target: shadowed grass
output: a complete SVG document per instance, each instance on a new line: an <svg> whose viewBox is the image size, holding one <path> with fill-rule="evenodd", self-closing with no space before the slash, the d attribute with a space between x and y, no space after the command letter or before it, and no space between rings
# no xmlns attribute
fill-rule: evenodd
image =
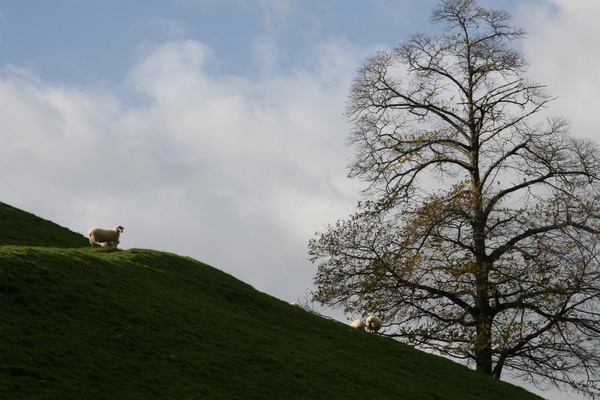
<svg viewBox="0 0 600 400"><path fill-rule="evenodd" d="M88 238L47 220L38 217L32 214L0 202L0 245L13 245L73 248L89 246L89 242Z"/></svg>

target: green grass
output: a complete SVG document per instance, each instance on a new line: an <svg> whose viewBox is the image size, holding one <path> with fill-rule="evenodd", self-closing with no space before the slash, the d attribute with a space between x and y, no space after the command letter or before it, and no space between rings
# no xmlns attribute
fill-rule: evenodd
<svg viewBox="0 0 600 400"><path fill-rule="evenodd" d="M136 249L127 250L22 246L0 246L0 399L362 399L366 397L377 399L540 399L520 388L492 379L446 359L424 353L390 339L351 329L346 325L316 316L258 291L225 273L193 259L157 251Z"/></svg>
<svg viewBox="0 0 600 400"><path fill-rule="evenodd" d="M72 248L89 246L89 242L88 238L47 220L38 217L33 214L29 213L0 202L0 245L42 246L48 247Z"/></svg>

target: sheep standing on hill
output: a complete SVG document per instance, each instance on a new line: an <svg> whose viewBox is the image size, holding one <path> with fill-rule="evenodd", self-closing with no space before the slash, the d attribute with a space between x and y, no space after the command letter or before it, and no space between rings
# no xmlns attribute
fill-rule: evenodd
<svg viewBox="0 0 600 400"><path fill-rule="evenodd" d="M349 325L352 327L360 330L364 330L365 328L365 323L360 319L356 319Z"/></svg>
<svg viewBox="0 0 600 400"><path fill-rule="evenodd" d="M374 332L378 332L381 328L382 324L382 320L379 318L375 316L368 316L366 320L366 327L369 331Z"/></svg>
<svg viewBox="0 0 600 400"><path fill-rule="evenodd" d="M119 239L120 233L122 233L124 229L121 225L111 229L96 228L92 228L88 233L89 238L91 246L94 247L94 244L97 243L104 247L107 247L112 245L117 246ZM108 243L105 245L101 243Z"/></svg>

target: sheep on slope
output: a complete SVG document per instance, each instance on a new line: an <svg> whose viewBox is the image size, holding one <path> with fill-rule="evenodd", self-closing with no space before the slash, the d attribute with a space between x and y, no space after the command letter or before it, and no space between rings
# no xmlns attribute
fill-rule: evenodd
<svg viewBox="0 0 600 400"><path fill-rule="evenodd" d="M97 243L104 247L112 245L116 246L119 242L120 233L122 233L124 229L122 226L117 226L111 229L96 228L92 228L88 233L89 238L91 246L94 247L94 244ZM107 245L103 245L102 243L108 243Z"/></svg>
<svg viewBox="0 0 600 400"><path fill-rule="evenodd" d="M360 319L356 319L349 325L352 327L360 330L364 330L365 328L365 323Z"/></svg>
<svg viewBox="0 0 600 400"><path fill-rule="evenodd" d="M382 320L380 318L371 315L367 317L366 322L366 327L369 331L374 332L378 332L381 328L382 324Z"/></svg>

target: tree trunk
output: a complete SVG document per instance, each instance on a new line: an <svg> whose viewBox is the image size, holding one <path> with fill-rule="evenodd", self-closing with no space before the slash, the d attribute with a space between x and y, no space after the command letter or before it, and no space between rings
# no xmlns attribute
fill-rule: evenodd
<svg viewBox="0 0 600 400"><path fill-rule="evenodd" d="M474 188L475 199L474 203L473 238L474 242L476 263L475 274L475 304L473 316L476 324L476 336L474 345L474 349L476 365L476 370L490 376L493 376L492 324L494 316L489 300L489 273L491 265L486 255L485 232L486 219L483 210L483 201L481 193L478 171L476 168L473 177L475 183Z"/></svg>
<svg viewBox="0 0 600 400"><path fill-rule="evenodd" d="M475 357L477 370L487 375L493 376L492 342L491 337L491 318L485 317L477 323Z"/></svg>
<svg viewBox="0 0 600 400"><path fill-rule="evenodd" d="M492 323L493 319L492 310L489 301L489 265L485 262L479 262L475 278L476 280L475 311L474 315L476 326L475 352L476 368L479 371L491 376L493 375L492 342Z"/></svg>

